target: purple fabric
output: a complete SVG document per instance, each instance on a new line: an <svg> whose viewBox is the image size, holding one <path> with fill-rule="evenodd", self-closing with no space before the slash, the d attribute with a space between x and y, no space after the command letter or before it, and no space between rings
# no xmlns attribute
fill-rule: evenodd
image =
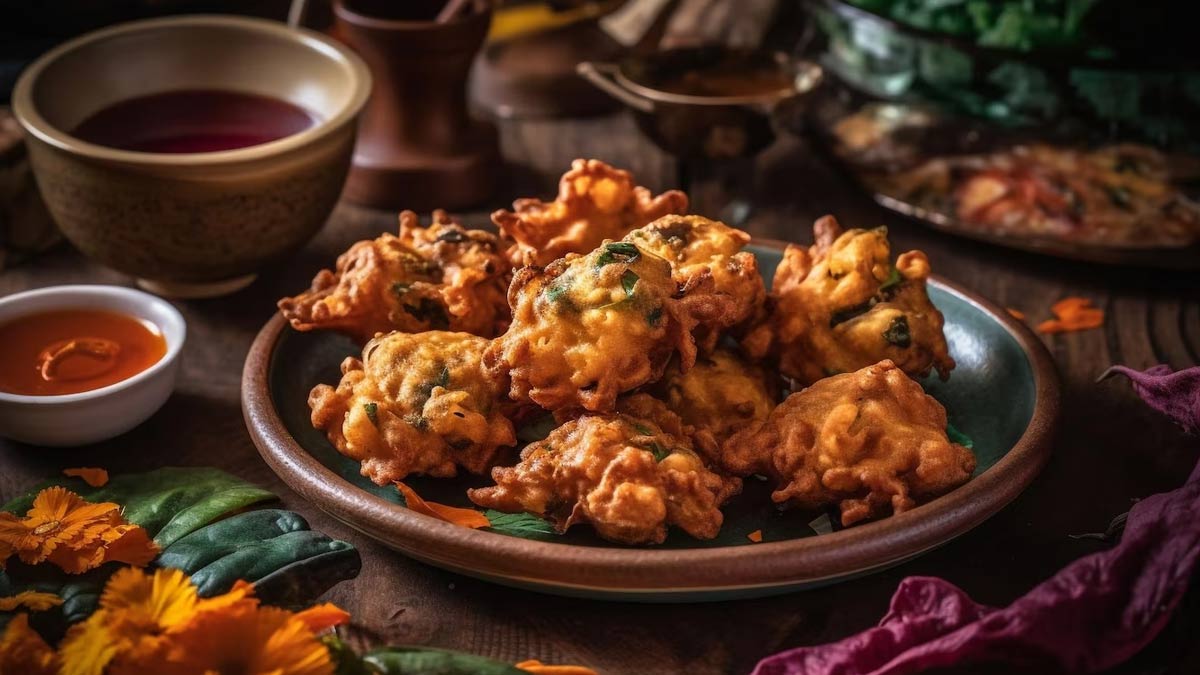
<svg viewBox="0 0 1200 675"><path fill-rule="evenodd" d="M762 660L753 675L901 675L957 664L991 662L1053 666L1072 672L1094 672L1118 665L1137 653L1161 631L1181 599L1200 556L1200 464L1181 488L1141 500L1132 509L1121 541L1115 548L1080 558L1002 610L977 604L958 588L938 578L911 577L902 581L892 600L890 610L878 626L833 644L793 649ZM1115 371L1129 375L1148 404L1167 413L1189 429L1200 427L1200 367L1172 374L1159 367L1144 374L1122 369Z"/></svg>
<svg viewBox="0 0 1200 675"><path fill-rule="evenodd" d="M1102 375L1101 380L1115 374L1125 375L1131 380L1135 391L1151 407L1167 415L1189 433L1200 433L1200 366L1174 372L1166 365L1155 366L1143 372L1117 365L1110 368Z"/></svg>

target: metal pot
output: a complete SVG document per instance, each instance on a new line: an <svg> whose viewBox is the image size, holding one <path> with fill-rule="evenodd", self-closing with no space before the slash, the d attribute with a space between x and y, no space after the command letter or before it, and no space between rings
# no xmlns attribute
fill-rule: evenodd
<svg viewBox="0 0 1200 675"><path fill-rule="evenodd" d="M780 52L765 50L745 50L714 46L704 46L665 50L646 55L631 56L618 63L583 62L576 67L579 75L632 109L641 130L666 152L683 159L728 159L751 156L770 144L776 138L771 117L782 104L793 106L820 84L823 74L819 65ZM781 75L779 88L721 96L667 90L669 84L690 76L703 80L707 72L736 72L740 67L752 72L773 72Z"/></svg>

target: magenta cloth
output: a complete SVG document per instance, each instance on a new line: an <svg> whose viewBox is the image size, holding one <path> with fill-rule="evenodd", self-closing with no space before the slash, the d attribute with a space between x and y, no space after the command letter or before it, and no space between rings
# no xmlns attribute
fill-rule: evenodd
<svg viewBox="0 0 1200 675"><path fill-rule="evenodd" d="M762 660L753 675L901 675L958 664L1000 662L1057 667L1069 672L1093 672L1119 665L1143 648L1163 629L1184 594L1200 555L1200 464L1180 489L1142 499L1131 510L1121 541L1116 547L1078 559L1007 607L999 609L974 603L963 591L942 579L912 576L902 581L881 624L837 643L793 649ZM1200 367L1171 374L1159 367L1131 377L1147 402L1192 430L1200 426Z"/></svg>
<svg viewBox="0 0 1200 675"><path fill-rule="evenodd" d="M1131 380L1134 389L1148 405L1174 419L1182 428L1190 433L1200 432L1200 366L1174 372L1166 365L1155 366L1143 372L1117 365L1108 369L1100 378L1104 379L1114 374L1123 374Z"/></svg>

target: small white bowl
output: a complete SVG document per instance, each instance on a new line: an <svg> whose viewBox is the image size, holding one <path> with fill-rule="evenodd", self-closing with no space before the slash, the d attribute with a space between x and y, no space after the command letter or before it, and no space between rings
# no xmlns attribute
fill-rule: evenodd
<svg viewBox="0 0 1200 675"><path fill-rule="evenodd" d="M23 316L52 310L81 309L113 311L149 321L160 329L166 341L166 353L160 360L145 370L117 383L89 391L67 395L33 396L0 392L0 436L35 445L62 447L83 445L115 437L142 423L161 407L174 389L181 351L186 337L186 324L181 314L169 303L155 296L129 288L101 285L64 285L23 292L0 298L0 324Z"/></svg>

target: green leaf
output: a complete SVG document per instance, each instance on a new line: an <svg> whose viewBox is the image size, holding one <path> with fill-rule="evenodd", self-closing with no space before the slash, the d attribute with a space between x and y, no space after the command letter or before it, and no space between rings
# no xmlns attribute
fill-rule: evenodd
<svg viewBox="0 0 1200 675"><path fill-rule="evenodd" d="M646 314L646 320L650 326L655 327L658 325L662 317L663 311L661 307L659 307L652 310Z"/></svg>
<svg viewBox="0 0 1200 675"><path fill-rule="evenodd" d="M485 513L491 524L487 529L499 533L523 538L543 540L550 540L560 536L551 523L540 517L529 513L504 513L496 510L488 509Z"/></svg>
<svg viewBox="0 0 1200 675"><path fill-rule="evenodd" d="M479 656L447 650L417 647L390 647L371 651L363 656L363 661L382 675L529 675L526 671L518 669L511 664Z"/></svg>
<svg viewBox="0 0 1200 675"><path fill-rule="evenodd" d="M947 422L946 431L948 437L951 442L965 447L969 449L973 449L974 445L973 441L970 437L963 433L951 424L952 423Z"/></svg>
<svg viewBox="0 0 1200 675"><path fill-rule="evenodd" d="M656 462L661 462L671 454L671 450L663 448L661 445L656 442L651 442L648 448L654 456Z"/></svg>
<svg viewBox="0 0 1200 675"><path fill-rule="evenodd" d="M893 266L887 279L880 285L879 290L884 291L899 285L904 280L897 268Z"/></svg>
<svg viewBox="0 0 1200 675"><path fill-rule="evenodd" d="M373 671L364 663L363 658L356 653L349 645L335 635L326 635L320 639L329 650L334 666L334 675L375 675L377 671Z"/></svg>
<svg viewBox="0 0 1200 675"><path fill-rule="evenodd" d="M639 279L638 275L631 270L626 270L621 277L621 284L627 298L633 298L636 285Z"/></svg>
<svg viewBox="0 0 1200 675"><path fill-rule="evenodd" d="M597 259L596 264L597 269L616 262L631 263L637 260L640 256L640 251L634 244L626 242L612 242L604 245L603 250Z"/></svg>
<svg viewBox="0 0 1200 675"><path fill-rule="evenodd" d="M890 344L903 348L908 348L912 343L910 329L906 317L902 315L893 320L886 330L882 334L883 338Z"/></svg>
<svg viewBox="0 0 1200 675"><path fill-rule="evenodd" d="M378 407L377 403L371 402L363 404L364 411L373 426L378 426Z"/></svg>
<svg viewBox="0 0 1200 675"><path fill-rule="evenodd" d="M273 494L217 469L200 467L167 467L148 472L115 476L104 486L95 489L76 479L54 480L5 505L4 510L23 515L30 507L38 491L50 485L65 485L90 502L113 502L122 506L125 519L145 528L161 548L165 548L183 536L226 515L256 503L276 499Z"/></svg>

